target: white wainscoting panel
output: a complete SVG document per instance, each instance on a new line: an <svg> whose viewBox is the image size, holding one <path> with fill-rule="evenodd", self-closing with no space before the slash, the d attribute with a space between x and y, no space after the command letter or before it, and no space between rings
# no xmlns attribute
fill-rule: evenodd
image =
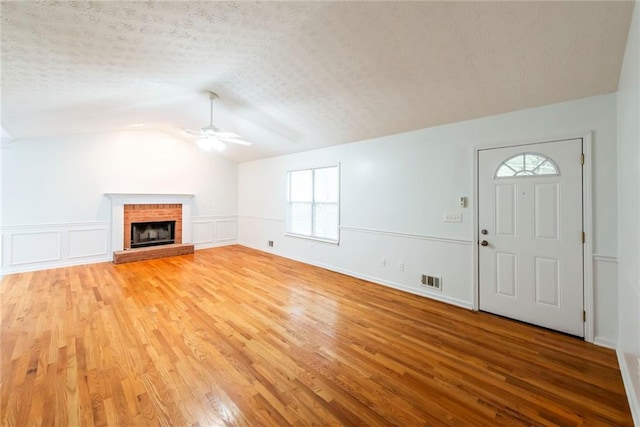
<svg viewBox="0 0 640 427"><path fill-rule="evenodd" d="M237 236L236 227L237 229L237 222L236 218L231 220L216 220L216 242L236 240Z"/></svg>
<svg viewBox="0 0 640 427"><path fill-rule="evenodd" d="M618 341L618 271L618 266L616 257L597 255L596 253L593 257L594 303L594 344L615 349Z"/></svg>
<svg viewBox="0 0 640 427"><path fill-rule="evenodd" d="M217 215L215 216L197 216L192 217L191 225L193 241L196 250L233 244L237 243L237 234L238 220L236 215Z"/></svg>
<svg viewBox="0 0 640 427"><path fill-rule="evenodd" d="M108 231L106 227L100 227L98 228L74 229L68 231L68 244L67 248L68 252L67 259L101 256L105 256L107 253L108 237Z"/></svg>
<svg viewBox="0 0 640 427"><path fill-rule="evenodd" d="M111 254L109 248L109 222L67 223L6 226L0 228L2 236L2 274L6 274L107 261L111 261Z"/></svg>
<svg viewBox="0 0 640 427"><path fill-rule="evenodd" d="M198 221L192 221L192 232L193 242L196 246L204 244L213 244L215 241L214 224L214 220L202 220Z"/></svg>
<svg viewBox="0 0 640 427"><path fill-rule="evenodd" d="M61 258L61 231L46 231L42 231L20 232L12 233L10 237L10 265L13 266L43 262L55 261Z"/></svg>

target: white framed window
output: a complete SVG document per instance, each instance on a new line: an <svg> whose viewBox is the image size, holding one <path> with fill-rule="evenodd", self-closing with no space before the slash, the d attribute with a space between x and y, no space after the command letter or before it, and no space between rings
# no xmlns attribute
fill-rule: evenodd
<svg viewBox="0 0 640 427"><path fill-rule="evenodd" d="M339 198L340 176L339 165L291 171L287 172L287 234L335 243L339 242Z"/></svg>

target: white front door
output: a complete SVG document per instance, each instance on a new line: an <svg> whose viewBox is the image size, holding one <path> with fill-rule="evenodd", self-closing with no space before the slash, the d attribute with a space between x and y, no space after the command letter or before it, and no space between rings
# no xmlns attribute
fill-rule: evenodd
<svg viewBox="0 0 640 427"><path fill-rule="evenodd" d="M583 244L581 139L568 140L483 150L478 152L478 197L479 309L578 336L584 336L583 308Z"/></svg>

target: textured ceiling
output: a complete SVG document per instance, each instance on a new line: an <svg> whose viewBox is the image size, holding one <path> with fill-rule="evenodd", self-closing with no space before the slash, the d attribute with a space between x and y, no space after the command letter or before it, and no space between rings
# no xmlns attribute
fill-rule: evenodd
<svg viewBox="0 0 640 427"><path fill-rule="evenodd" d="M236 162L354 141L615 91L634 3L630 2L161 2L1 2L1 58L2 128L17 140L30 137L123 130L135 122L183 137L177 127L199 128L209 123L207 89L218 92L214 123L255 143L250 147L230 146L224 153Z"/></svg>

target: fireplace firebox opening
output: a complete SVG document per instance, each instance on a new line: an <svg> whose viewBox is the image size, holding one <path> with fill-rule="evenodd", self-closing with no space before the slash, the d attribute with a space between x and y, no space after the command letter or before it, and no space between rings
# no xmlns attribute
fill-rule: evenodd
<svg viewBox="0 0 640 427"><path fill-rule="evenodd" d="M172 244L175 243L175 229L176 221L157 221L153 222L137 222L131 224L131 248L136 248L160 245Z"/></svg>

